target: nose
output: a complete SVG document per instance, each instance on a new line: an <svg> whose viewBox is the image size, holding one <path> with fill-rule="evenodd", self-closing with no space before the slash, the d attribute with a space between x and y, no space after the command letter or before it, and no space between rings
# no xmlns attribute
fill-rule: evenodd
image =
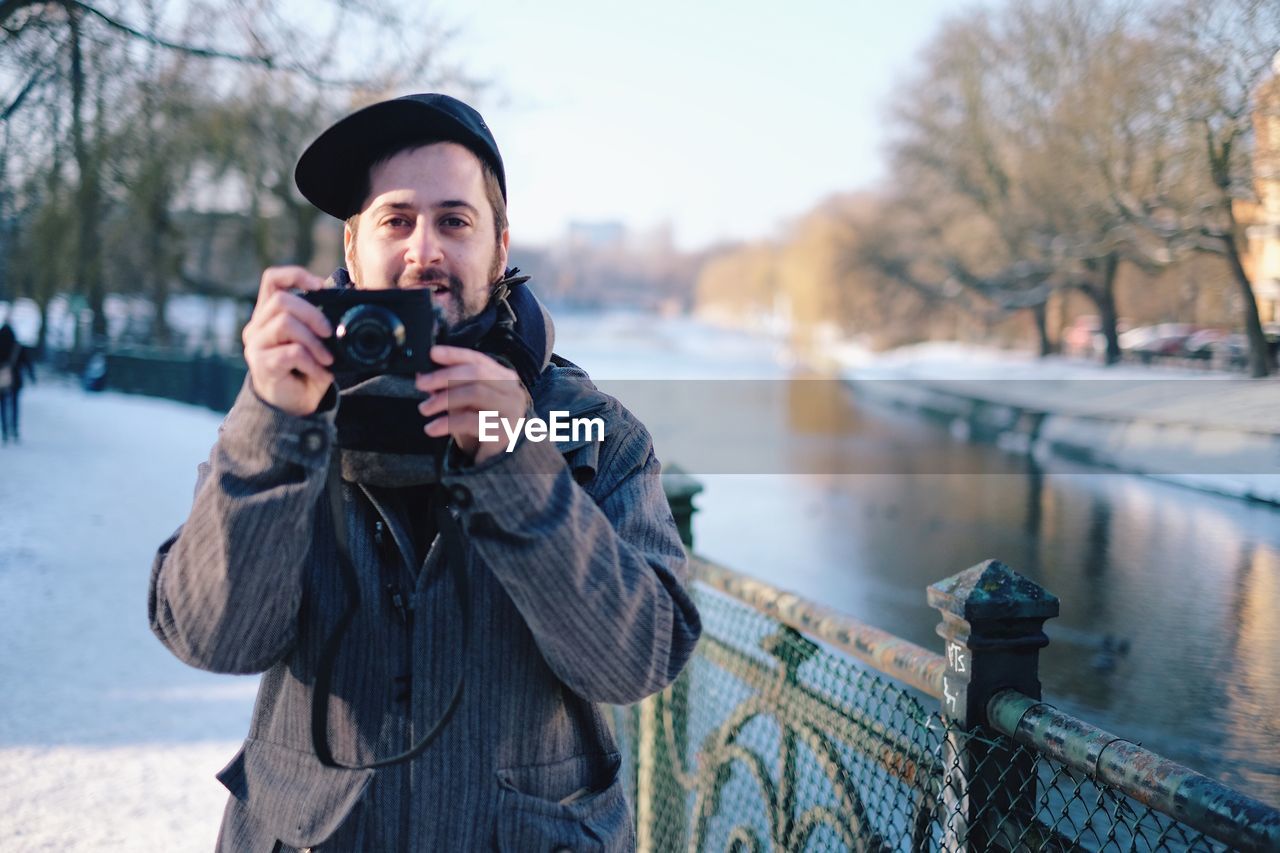
<svg viewBox="0 0 1280 853"><path fill-rule="evenodd" d="M407 265L414 265L426 268L439 263L443 260L441 240L428 220L419 219L408 241L405 260Z"/></svg>

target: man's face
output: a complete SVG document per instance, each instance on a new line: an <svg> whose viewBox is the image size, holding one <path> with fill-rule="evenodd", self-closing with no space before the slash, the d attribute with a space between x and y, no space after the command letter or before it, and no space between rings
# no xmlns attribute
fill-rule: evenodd
<svg viewBox="0 0 1280 853"><path fill-rule="evenodd" d="M403 151L371 170L369 196L360 215L355 235L349 226L343 233L347 265L356 287L371 289L424 288L432 290L432 299L450 325L479 314L488 303L492 285L506 267L509 231L495 237L493 212L487 200L480 161L471 151L456 143L442 142Z"/></svg>

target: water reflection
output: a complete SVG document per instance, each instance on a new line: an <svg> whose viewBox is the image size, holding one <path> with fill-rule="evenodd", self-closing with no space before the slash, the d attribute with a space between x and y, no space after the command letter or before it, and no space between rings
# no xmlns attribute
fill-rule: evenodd
<svg viewBox="0 0 1280 853"><path fill-rule="evenodd" d="M703 476L707 486L696 528L700 551L937 650L936 613L925 606L924 589L932 582L995 556L1060 596L1061 616L1046 627L1052 641L1041 657L1046 696L1059 707L1273 802L1280 802L1280 741L1272 709L1280 699L1280 668L1273 656L1280 643L1280 527L1275 510L1138 478L1053 461L1043 468L1027 457L956 441L946 429L898 412L839 403L815 391L823 385L798 382L786 392L787 426L797 436L786 448L804 470L861 470L896 473ZM743 536L743 531L764 526L768 536Z"/></svg>
<svg viewBox="0 0 1280 853"><path fill-rule="evenodd" d="M758 381L755 388L723 393L739 383L655 382L654 377L784 379L767 346L752 338L682 323L644 325L644 335L622 335L596 317L579 329L561 324L562 352L602 376L645 381L613 391L630 406L632 392L649 400L650 411L637 411L654 434L659 456L697 471L705 486L694 527L700 552L941 652L936 615L924 602L928 584L995 556L1060 596L1061 616L1046 625L1051 642L1040 660L1047 698L1057 706L1269 801L1280 805L1280 724L1274 710L1280 697L1280 523L1280 510L1145 479L1052 461L1038 468L1028 457L955 440L948 421L932 422L892 407L856 402L839 382ZM706 429L698 441L681 444L658 434L693 420ZM725 403L736 395L763 409L748 417ZM1136 390L1094 384L1073 390L1124 395ZM749 440L726 451L726 435L740 428ZM1151 397L1168 397L1165 389L1148 388ZM1204 387L1225 395L1227 386Z"/></svg>

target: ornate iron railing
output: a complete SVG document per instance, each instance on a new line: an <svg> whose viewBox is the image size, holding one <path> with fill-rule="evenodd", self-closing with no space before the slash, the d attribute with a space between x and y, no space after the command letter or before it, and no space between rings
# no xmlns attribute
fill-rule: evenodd
<svg viewBox="0 0 1280 853"><path fill-rule="evenodd" d="M1280 811L1040 703L1034 673L1043 619L1056 613L1057 600L997 563L986 563L930 588L930 603L941 610L948 654L939 655L801 598L695 557L693 590L704 619L704 637L694 659L671 689L616 712L641 851L738 851L1127 850L1150 851L1280 850ZM1001 677L1022 690L992 689Z"/></svg>

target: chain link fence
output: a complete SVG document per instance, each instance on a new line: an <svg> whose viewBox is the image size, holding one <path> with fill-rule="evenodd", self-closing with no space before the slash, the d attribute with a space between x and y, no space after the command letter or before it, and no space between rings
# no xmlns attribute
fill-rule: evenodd
<svg viewBox="0 0 1280 853"><path fill-rule="evenodd" d="M692 586L704 620L704 636L694 659L671 689L636 705L616 709L616 720L641 851L893 851L976 850L1061 851L1216 851L1234 849L1033 747L985 728L966 732L940 715L938 699L868 668L839 649L820 642L699 581Z"/></svg>

